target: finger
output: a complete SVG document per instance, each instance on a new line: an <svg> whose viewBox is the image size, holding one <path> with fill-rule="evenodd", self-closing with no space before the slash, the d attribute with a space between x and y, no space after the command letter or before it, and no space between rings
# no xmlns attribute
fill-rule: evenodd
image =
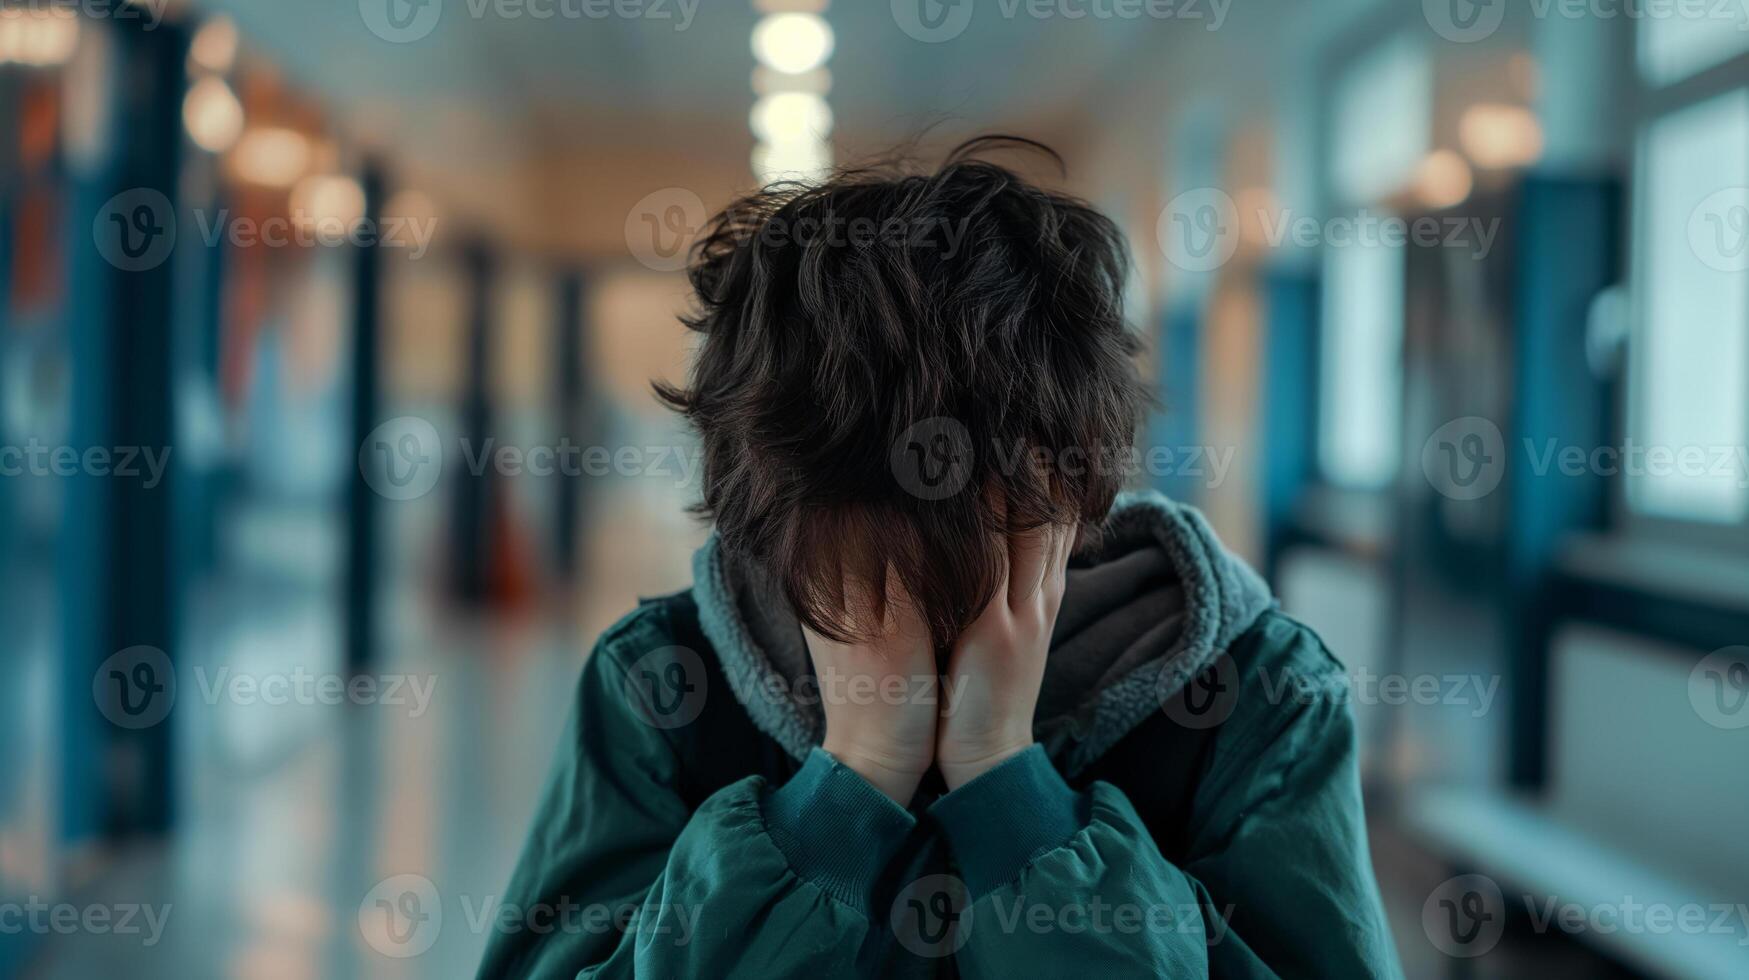
<svg viewBox="0 0 1749 980"><path fill-rule="evenodd" d="M1035 596L1044 583L1045 576L1050 569L1054 556L1053 525L1045 525L1031 530L1009 535L1009 591L1008 600L1011 607L1016 607Z"/></svg>

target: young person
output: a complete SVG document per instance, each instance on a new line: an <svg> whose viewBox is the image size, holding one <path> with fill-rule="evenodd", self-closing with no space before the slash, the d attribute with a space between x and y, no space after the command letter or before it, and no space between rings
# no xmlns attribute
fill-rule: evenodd
<svg viewBox="0 0 1749 980"><path fill-rule="evenodd" d="M705 455L702 511L715 522L689 591L645 602L602 636L588 659L551 781L507 895L518 928L493 931L482 977L942 976L1381 977L1399 972L1371 870L1342 669L1311 631L1278 612L1262 580L1224 549L1196 511L1152 493L1118 496L1146 398L1120 305L1128 259L1116 227L1085 204L1039 187L985 158L1013 140L981 140L960 148L933 174L885 168L844 173L816 187L769 187L724 211L696 249L691 270L702 342L687 388L659 390L698 429Z"/></svg>

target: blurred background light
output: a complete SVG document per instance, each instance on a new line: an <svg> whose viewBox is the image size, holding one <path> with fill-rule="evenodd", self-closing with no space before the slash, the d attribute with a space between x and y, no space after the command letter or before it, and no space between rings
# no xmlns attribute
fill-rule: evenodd
<svg viewBox="0 0 1749 980"><path fill-rule="evenodd" d="M313 174L305 177L296 184L290 195L291 216L301 229L343 234L353 228L364 216L366 200L363 188L350 176L332 174Z"/></svg>
<svg viewBox="0 0 1749 980"><path fill-rule="evenodd" d="M242 105L225 81L215 75L198 80L190 88L183 102L183 121L189 137L196 145L210 153L221 153L231 148L236 142L243 129L245 117Z"/></svg>
<svg viewBox="0 0 1749 980"><path fill-rule="evenodd" d="M1484 103L1472 106L1465 111L1459 123L1459 139L1465 153L1479 166L1486 169L1499 169L1526 166L1535 162L1541 155L1543 143L1540 125L1530 110L1522 106Z"/></svg>
<svg viewBox="0 0 1749 980"><path fill-rule="evenodd" d="M234 63L238 47L238 35L234 22L226 16L217 16L207 21L198 31L191 42L189 56L191 64L204 71L220 74L228 73Z"/></svg>
<svg viewBox="0 0 1749 980"><path fill-rule="evenodd" d="M274 188L289 188L309 169L312 151L310 139L298 131L281 127L257 127L245 132L230 154L230 165L238 178L247 182Z"/></svg>
<svg viewBox="0 0 1749 980"><path fill-rule="evenodd" d="M761 64L783 73L798 74L820 67L830 56L835 42L831 27L819 15L808 13L780 13L768 15L758 22L752 33L752 48L755 56Z"/></svg>
<svg viewBox="0 0 1749 980"><path fill-rule="evenodd" d="M833 114L825 99L815 94L803 92L781 92L759 97L750 112L750 126L755 136L762 142L773 144L796 144L822 139L831 133L833 122Z"/></svg>
<svg viewBox="0 0 1749 980"><path fill-rule="evenodd" d="M756 61L751 83L757 98L748 118L757 143L751 156L755 177L763 184L778 180L813 180L831 171L832 153L828 138L835 119L825 97L832 87L833 77L825 65L834 49L834 32L820 15L827 3L798 0L755 0L754 8L766 14L754 26L750 44Z"/></svg>
<svg viewBox="0 0 1749 980"><path fill-rule="evenodd" d="M1414 190L1419 201L1428 208L1438 210L1454 207L1467 199L1473 187L1471 168L1460 155L1451 150L1442 148L1429 153L1417 169Z"/></svg>

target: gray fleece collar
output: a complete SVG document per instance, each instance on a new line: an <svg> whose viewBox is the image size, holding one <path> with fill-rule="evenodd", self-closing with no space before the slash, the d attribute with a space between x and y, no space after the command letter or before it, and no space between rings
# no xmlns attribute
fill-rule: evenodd
<svg viewBox="0 0 1749 980"><path fill-rule="evenodd" d="M1274 604L1264 581L1241 560L1226 552L1199 512L1151 490L1121 494L1093 551L1072 561L1034 733L1059 768L1070 777L1084 770L1174 695ZM754 573L724 554L714 534L694 556L694 595L703 631L715 650L731 689L757 726L799 761L823 737L823 717L817 704L802 704L789 696L796 678L810 669L795 620Z"/></svg>

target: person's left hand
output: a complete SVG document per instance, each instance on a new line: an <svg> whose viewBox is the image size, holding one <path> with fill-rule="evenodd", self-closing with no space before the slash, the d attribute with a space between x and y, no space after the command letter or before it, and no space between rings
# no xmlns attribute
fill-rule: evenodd
<svg viewBox="0 0 1749 980"><path fill-rule="evenodd" d="M1050 525L1009 538L1006 576L987 607L966 631L952 652L944 678L944 697L936 737L936 761L949 790L956 789L1033 744L1032 726L1053 629L1064 592L1067 562L1075 535L1074 526Z"/></svg>

